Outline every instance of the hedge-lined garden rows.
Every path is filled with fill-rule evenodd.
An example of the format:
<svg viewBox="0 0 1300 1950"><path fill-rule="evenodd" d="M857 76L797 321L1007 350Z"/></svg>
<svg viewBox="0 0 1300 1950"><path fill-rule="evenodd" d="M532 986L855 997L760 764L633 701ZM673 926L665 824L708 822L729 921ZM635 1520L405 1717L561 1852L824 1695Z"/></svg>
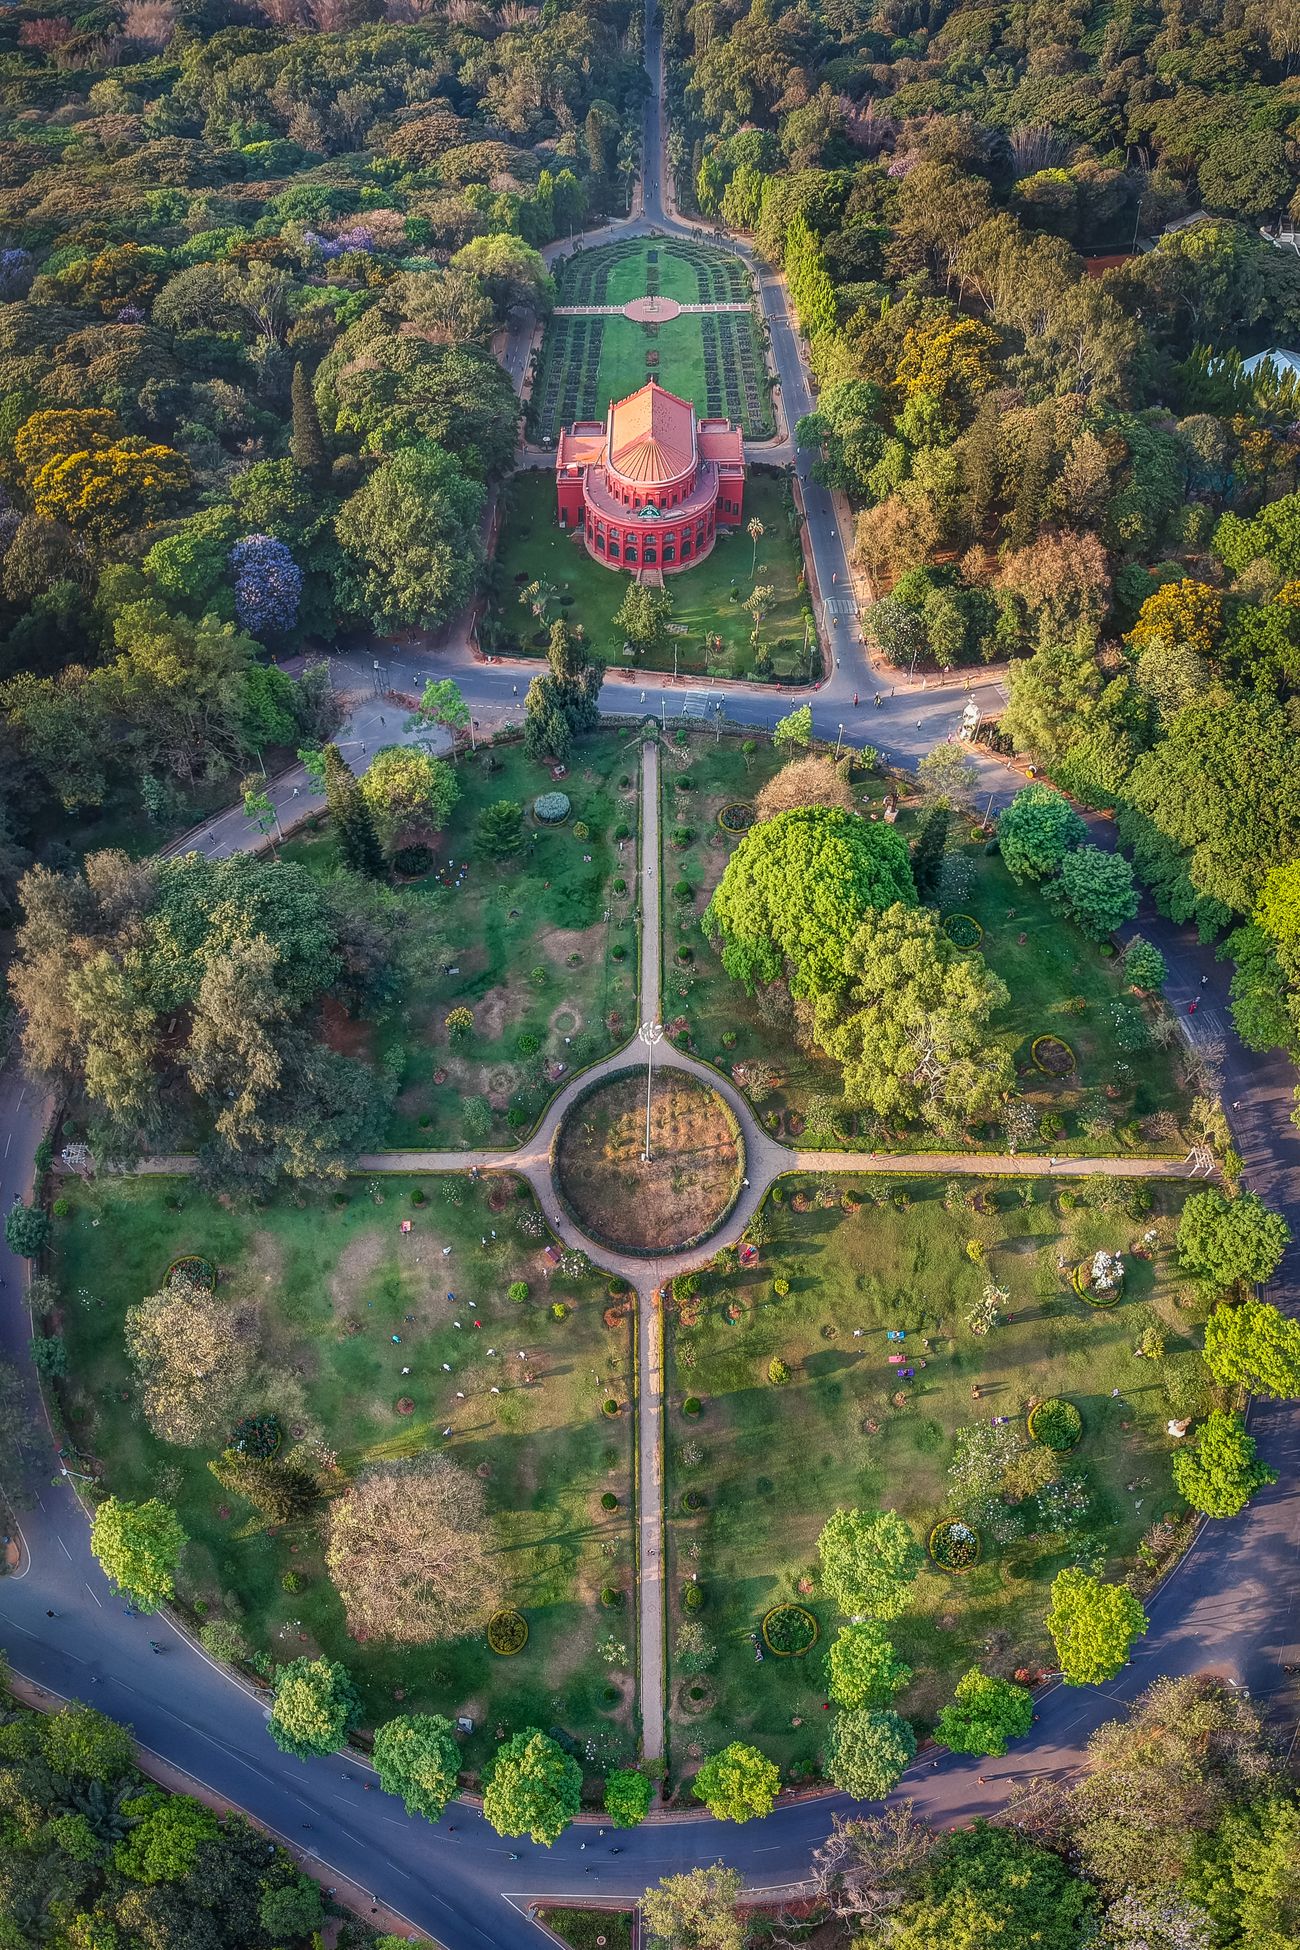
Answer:
<svg viewBox="0 0 1300 1950"><path fill-rule="evenodd" d="M548 353L542 379L533 407L539 437L554 439L562 426L598 417L598 376L605 321L598 317L561 317L552 320L548 329Z"/></svg>

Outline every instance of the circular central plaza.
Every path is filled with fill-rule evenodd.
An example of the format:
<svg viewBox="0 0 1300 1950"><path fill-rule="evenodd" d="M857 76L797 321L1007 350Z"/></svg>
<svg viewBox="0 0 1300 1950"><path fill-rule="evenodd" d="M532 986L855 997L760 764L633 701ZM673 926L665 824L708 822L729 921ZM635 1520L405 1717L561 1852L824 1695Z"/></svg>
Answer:
<svg viewBox="0 0 1300 1950"><path fill-rule="evenodd" d="M741 1189L745 1150L734 1116L717 1091L692 1075L669 1068L656 1071L649 1092L649 1148L647 1156L647 1085L645 1068L622 1070L595 1083L570 1106L560 1130L555 1153L555 1183L572 1217L588 1237L611 1250L646 1256L682 1250L710 1236L725 1221Z"/></svg>

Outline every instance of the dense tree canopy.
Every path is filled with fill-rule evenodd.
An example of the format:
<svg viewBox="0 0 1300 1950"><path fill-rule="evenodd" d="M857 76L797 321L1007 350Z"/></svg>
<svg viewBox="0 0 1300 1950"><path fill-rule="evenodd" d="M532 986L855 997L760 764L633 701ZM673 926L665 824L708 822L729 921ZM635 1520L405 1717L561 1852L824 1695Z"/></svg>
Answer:
<svg viewBox="0 0 1300 1950"><path fill-rule="evenodd" d="M898 832L837 808L805 807L788 810L749 829L733 852L702 920L706 932L719 942L726 971L749 988L789 973L793 993L803 995L833 994L844 989L847 980L842 958L866 913L915 898L906 846Z"/></svg>

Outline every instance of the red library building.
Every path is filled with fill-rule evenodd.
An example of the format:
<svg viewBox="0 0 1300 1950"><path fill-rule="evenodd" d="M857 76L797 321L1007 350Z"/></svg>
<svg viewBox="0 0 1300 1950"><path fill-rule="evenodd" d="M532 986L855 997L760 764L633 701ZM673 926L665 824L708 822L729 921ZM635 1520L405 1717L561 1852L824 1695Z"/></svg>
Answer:
<svg viewBox="0 0 1300 1950"><path fill-rule="evenodd" d="M725 419L697 419L693 404L664 389L653 378L639 391L609 407L605 423L581 421L560 432L556 464L558 519L564 529L581 532L590 556L614 569L678 571L709 554L719 529L737 528L741 523L745 469L742 433Z"/></svg>

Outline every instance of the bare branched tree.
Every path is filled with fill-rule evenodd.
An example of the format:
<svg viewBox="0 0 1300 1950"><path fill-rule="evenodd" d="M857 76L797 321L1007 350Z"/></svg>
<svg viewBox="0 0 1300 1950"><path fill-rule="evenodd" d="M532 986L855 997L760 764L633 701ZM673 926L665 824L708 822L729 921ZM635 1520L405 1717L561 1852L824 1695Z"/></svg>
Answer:
<svg viewBox="0 0 1300 1950"><path fill-rule="evenodd" d="M858 1820L836 1817L830 1837L812 1856L812 1876L815 1892L839 1918L851 1924L878 1925L914 1894L919 1879L938 1837L917 1817L909 1800Z"/></svg>
<svg viewBox="0 0 1300 1950"><path fill-rule="evenodd" d="M498 1592L499 1574L493 1560L482 1485L441 1455L428 1455L372 1465L360 1474L351 1488L331 1507L326 1558L330 1575L343 1601L351 1635L407 1643L435 1643L460 1636L485 1624Z"/></svg>

